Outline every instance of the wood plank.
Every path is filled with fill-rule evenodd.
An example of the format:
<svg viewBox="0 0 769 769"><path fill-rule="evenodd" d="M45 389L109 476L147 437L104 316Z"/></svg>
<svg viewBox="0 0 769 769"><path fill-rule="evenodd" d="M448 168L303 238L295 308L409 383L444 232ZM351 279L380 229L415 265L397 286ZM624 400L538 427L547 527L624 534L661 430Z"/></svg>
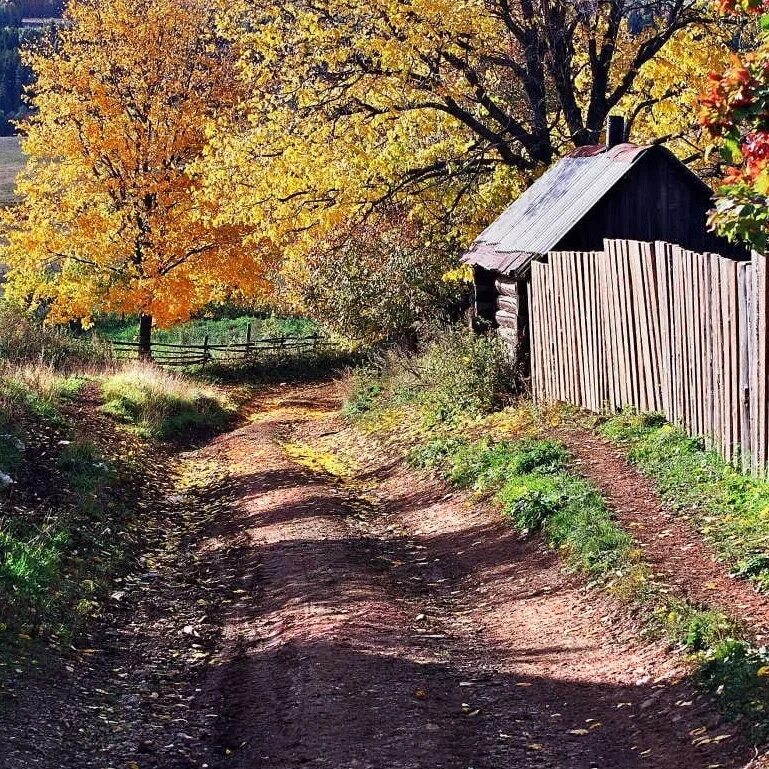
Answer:
<svg viewBox="0 0 769 769"><path fill-rule="evenodd" d="M611 265L610 256L605 247L598 264L598 292L602 323L602 352L605 363L605 389L608 408L613 411L619 407L618 382L618 363L616 355L616 334L614 324L613 307L614 299L611 283Z"/></svg>
<svg viewBox="0 0 769 769"><path fill-rule="evenodd" d="M739 437L740 453L740 467L744 470L749 470L750 432L751 428L750 411L750 334L749 330L750 302L750 281L751 266L746 263L737 263L738 324L738 349L739 383L738 395L740 399L740 433Z"/></svg>
<svg viewBox="0 0 769 769"><path fill-rule="evenodd" d="M518 298L519 294L516 280L499 278L495 281L494 286L498 295L502 296Z"/></svg>
<svg viewBox="0 0 769 769"><path fill-rule="evenodd" d="M659 362L660 370L662 410L668 420L674 421L673 416L672 377L671 373L672 361L672 345L670 303L670 270L666 244L658 241L654 246L655 272L657 292L657 303L659 327Z"/></svg>
<svg viewBox="0 0 769 769"><path fill-rule="evenodd" d="M731 357L730 346L731 342L730 303L729 298L730 294L729 267L727 260L719 260L721 284L722 332L723 344L721 357L723 374L724 392L722 416L722 426L724 438L722 452L725 457L729 455L732 431L733 412L731 406Z"/></svg>
<svg viewBox="0 0 769 769"><path fill-rule="evenodd" d="M708 297L708 303L710 307L711 343L712 371L712 391L713 399L712 406L713 414L712 418L713 428L713 435L715 444L722 452L724 443L723 406L724 391L723 374L723 367L721 359L721 351L723 347L722 322L720 297L721 287L720 277L721 273L719 260L718 256L710 262L710 291Z"/></svg>

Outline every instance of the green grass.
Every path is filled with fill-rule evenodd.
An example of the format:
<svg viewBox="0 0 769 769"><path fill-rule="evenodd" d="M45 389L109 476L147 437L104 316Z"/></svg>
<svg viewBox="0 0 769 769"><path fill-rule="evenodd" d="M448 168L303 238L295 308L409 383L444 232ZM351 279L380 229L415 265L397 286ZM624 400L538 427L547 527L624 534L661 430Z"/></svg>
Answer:
<svg viewBox="0 0 769 769"><path fill-rule="evenodd" d="M668 424L659 416L640 415L627 412L614 417L601 426L601 434L624 446L631 461L644 473L653 479L661 495L669 505L685 513L736 575L753 581L760 590L769 590L769 482L741 472L718 456L715 451L707 451L700 440L689 437L682 431Z"/></svg>
<svg viewBox="0 0 769 769"><path fill-rule="evenodd" d="M234 343L245 343L248 323L252 328L252 338L269 338L285 336L308 336L316 332L316 328L312 322L303 318L261 317L244 316L236 318L208 319L198 319L166 329L153 329L153 341L160 343L189 344L202 344L207 335L210 344L223 345ZM123 341L138 341L138 321L131 320L123 321L113 318L103 320L95 326L97 335Z"/></svg>
<svg viewBox="0 0 769 769"><path fill-rule="evenodd" d="M62 572L63 551L68 539L65 533L45 528L33 533L22 531L20 526L7 522L0 526L0 587L3 604L0 615L5 621L1 623L1 631L10 626L17 630L24 629L36 634L41 625L56 616L54 624L58 626L63 621L61 602L65 590L65 577Z"/></svg>
<svg viewBox="0 0 769 769"><path fill-rule="evenodd" d="M471 489L478 493L493 496L515 528L526 536L541 531L551 546L562 550L574 567L593 575L603 577L614 576L618 570L635 566L632 538L616 524L602 496L590 483L568 471L568 453L560 443L548 440L492 441L487 439L469 443L450 439L429 443L410 458L415 464L440 466L448 480L458 487Z"/></svg>
<svg viewBox="0 0 769 769"><path fill-rule="evenodd" d="M92 495L112 478L113 474L111 469L105 461L96 445L89 441L77 441L64 446L57 460L57 467L66 478L70 487L76 492L83 495Z"/></svg>
<svg viewBox="0 0 769 769"><path fill-rule="evenodd" d="M170 373L153 366L135 365L105 379L103 389L105 402L103 410L118 420L131 425L143 436L163 440L182 438L201 433L222 429L232 416L232 411L225 399L214 390L203 386L181 375Z"/></svg>
<svg viewBox="0 0 769 769"><path fill-rule="evenodd" d="M429 441L412 450L408 460L415 466L438 468L451 484L494 499L513 526L525 537L540 532L550 546L559 550L571 566L644 614L649 630L691 654L697 680L715 695L727 716L743 719L752 738L759 742L769 738L769 664L766 654L745 641L743 631L718 610L696 606L672 596L666 586L656 579L630 534L619 526L601 494L594 486L571 470L569 452L557 441L537 439L510 441L467 441L454 437Z"/></svg>

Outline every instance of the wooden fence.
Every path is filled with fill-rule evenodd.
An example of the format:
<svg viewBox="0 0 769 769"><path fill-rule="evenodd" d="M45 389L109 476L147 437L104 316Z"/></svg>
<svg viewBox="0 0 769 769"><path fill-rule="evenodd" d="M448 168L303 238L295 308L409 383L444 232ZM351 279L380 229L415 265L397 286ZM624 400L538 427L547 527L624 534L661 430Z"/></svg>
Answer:
<svg viewBox="0 0 769 769"><path fill-rule="evenodd" d="M257 362L261 359L286 357L290 355L312 353L329 347L332 343L326 338L318 334L304 337L276 337L251 339L250 334L245 342L228 344L211 344L206 336L202 344L161 343L153 341L151 345L151 359L160 365L172 367L204 366L213 362L227 364ZM138 359L140 355L140 343L118 340L110 340L118 360Z"/></svg>
<svg viewBox="0 0 769 769"><path fill-rule="evenodd" d="M644 411L659 412L694 435L703 436L730 461L740 461L744 468L765 475L769 458L769 412L767 401L769 342L767 323L769 288L766 257L755 254L749 262L738 262L713 254L697 254L669 244L607 240L603 252L565 252L549 254L549 262L532 264L531 304L532 376L534 396L540 402L564 401L599 412L631 407Z"/></svg>

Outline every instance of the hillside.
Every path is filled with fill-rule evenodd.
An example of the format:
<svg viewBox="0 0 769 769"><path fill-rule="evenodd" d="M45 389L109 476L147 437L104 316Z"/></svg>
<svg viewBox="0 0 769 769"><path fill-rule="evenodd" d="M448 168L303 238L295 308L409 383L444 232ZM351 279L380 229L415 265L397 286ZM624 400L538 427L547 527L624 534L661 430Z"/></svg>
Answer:
<svg viewBox="0 0 769 769"><path fill-rule="evenodd" d="M15 136L0 136L0 205L10 202L14 199L15 178L24 165L24 157L21 151L19 137Z"/></svg>

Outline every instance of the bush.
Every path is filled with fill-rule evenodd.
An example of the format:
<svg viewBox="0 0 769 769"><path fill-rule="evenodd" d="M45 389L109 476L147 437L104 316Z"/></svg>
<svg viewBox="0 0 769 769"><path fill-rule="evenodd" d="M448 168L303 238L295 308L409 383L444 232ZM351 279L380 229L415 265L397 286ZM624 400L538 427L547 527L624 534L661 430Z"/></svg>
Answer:
<svg viewBox="0 0 769 769"><path fill-rule="evenodd" d="M108 378L103 384L105 402L104 410L121 421L135 426L142 435L162 439L180 437L195 432L216 430L224 427L231 416L231 408L215 390L199 386L183 376L171 373L150 365L135 364Z"/></svg>
<svg viewBox="0 0 769 769"><path fill-rule="evenodd" d="M505 405L516 390L515 373L510 353L502 340L497 335L480 336L465 327L452 327L439 334L429 347L420 362L421 374L421 399L428 422L434 423L455 421L466 416L478 416L489 413Z"/></svg>
<svg viewBox="0 0 769 769"><path fill-rule="evenodd" d="M45 364L58 371L75 371L102 366L112 361L112 351L106 344L85 338L77 338L65 328L45 325L41 322L11 305L0 303L0 361L5 361L11 364Z"/></svg>
<svg viewBox="0 0 769 769"><path fill-rule="evenodd" d="M456 284L442 278L456 266L455 256L449 247L434 242L409 219L406 211L392 209L376 213L350 231L343 231L331 242L321 243L299 263L291 263L282 276L290 294L320 326L343 338L370 344L413 339L419 329L443 316L446 307L456 303L461 292Z"/></svg>

